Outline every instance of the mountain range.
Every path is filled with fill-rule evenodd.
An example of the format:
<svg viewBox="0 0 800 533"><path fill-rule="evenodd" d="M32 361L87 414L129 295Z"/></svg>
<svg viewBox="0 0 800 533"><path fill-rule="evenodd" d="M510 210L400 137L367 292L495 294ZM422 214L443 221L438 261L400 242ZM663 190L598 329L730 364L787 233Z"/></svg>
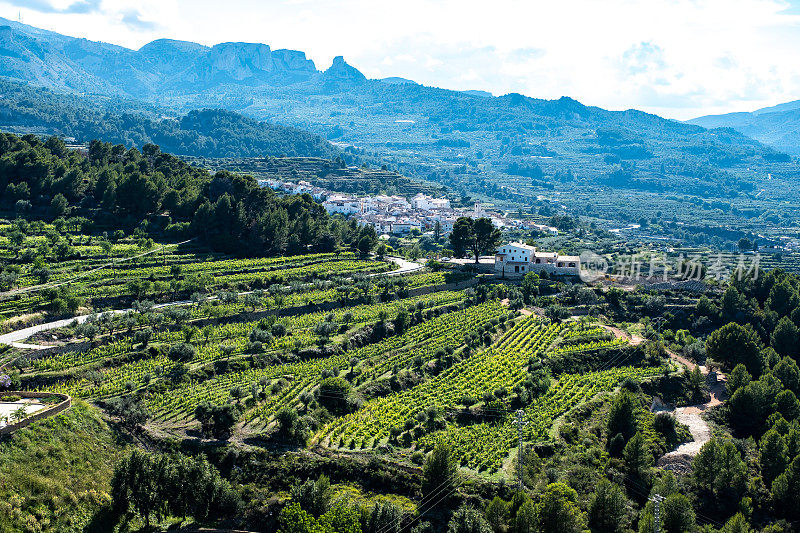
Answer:
<svg viewBox="0 0 800 533"><path fill-rule="evenodd" d="M764 108L751 112L741 112L718 115L710 115L696 118L687 122L709 128L717 128L724 127L734 129L765 144L794 155L800 155L800 99L770 107Z"/></svg>
<svg viewBox="0 0 800 533"><path fill-rule="evenodd" d="M197 120L180 119L200 109L220 109L235 113L222 118L226 128L205 130L191 155L220 156L219 151L201 154L204 144L225 135L233 135L221 154L230 157L253 156L268 148L255 142L238 142L232 122L256 120L243 128L257 136L257 122L299 128L327 139L345 153L354 153L411 176L443 184L456 192L502 205L536 207L550 201L597 216L632 217L663 207L663 193L671 191L687 202L693 197L720 199L749 206L758 192L760 201L781 197L794 186L800 166L785 153L728 127L713 129L667 119L636 110L612 111L585 105L569 97L549 101L513 93L496 97L480 91L457 91L425 86L400 77L371 80L339 56L328 69L319 70L303 52L278 49L259 43L225 43L209 46L160 38L136 50L62 35L0 18L0 76L8 80L2 91L11 91L14 83L49 92L47 98L16 98L14 106L6 106L5 121L12 121L17 109L25 108L32 127L64 133L63 106L81 110L70 120L68 132L84 140L104 130L87 128L81 117L88 114L93 124L108 122L136 131L161 131L129 122L133 116L187 128L197 127ZM130 135L122 141L134 145L159 138L154 134ZM613 201L620 189L635 198L625 210ZM37 113L39 107L59 99L66 99L47 112ZM323 157L331 156L311 137L304 146L315 146ZM186 154L179 141L164 149Z"/></svg>

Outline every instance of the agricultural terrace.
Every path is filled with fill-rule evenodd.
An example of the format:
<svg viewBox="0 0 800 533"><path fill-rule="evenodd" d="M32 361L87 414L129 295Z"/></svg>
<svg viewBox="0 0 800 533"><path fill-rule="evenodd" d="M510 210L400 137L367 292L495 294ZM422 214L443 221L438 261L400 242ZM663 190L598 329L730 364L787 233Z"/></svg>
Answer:
<svg viewBox="0 0 800 533"><path fill-rule="evenodd" d="M594 340L600 333L600 328L584 328L575 322L554 324L533 316L519 320L487 349L466 357L434 378L409 390L369 402L356 412L331 422L317 436L330 446L350 449L371 448L383 443L412 445L427 451L441 440L450 444L462 465L479 470L496 470L516 443L516 431L511 424L510 398L526 399L546 391L527 406L526 438L534 441L546 438L554 420L597 393L611 391L625 378L641 379L661 372L659 367L623 367L630 355L616 357L600 371L581 375L564 374L543 388L531 371L540 358L547 358L549 353L581 352L611 348L623 344L620 340ZM456 419L460 417L474 423L463 425L446 419ZM471 407L481 401L478 417Z"/></svg>
<svg viewBox="0 0 800 533"><path fill-rule="evenodd" d="M191 242L180 244L156 244L151 239L124 237L115 242L88 235L76 234L65 238L53 230L42 235L26 236L21 245L9 245L7 236L0 244L0 254L21 260L14 271L6 270L0 283L0 320L35 313L54 317L69 316L81 308L100 309L125 307L135 300L151 300L155 303L191 299L201 300L218 291L247 291L265 289L277 285L272 295L296 292L290 289L277 290L278 286L384 272L393 269L392 264L357 258L352 252L312 254L269 258L231 258L219 253L211 253ZM70 250L55 253L66 245ZM24 261L28 254L35 260ZM6 324L5 329L16 329Z"/></svg>
<svg viewBox="0 0 800 533"><path fill-rule="evenodd" d="M525 439L531 442L546 440L556 420L599 393L613 391L626 377L640 380L664 371L662 367L643 364L634 347L590 321L555 322L536 316L518 314L499 302L508 289L505 285L462 290L438 290L417 296L407 294L416 287L435 286L464 279L439 272L425 272L397 278L360 277L358 281L329 288L324 281L296 282L306 290L280 292L275 287L291 287L283 281L253 293L258 299L222 293L212 299L199 299L185 306L156 309L148 302L136 301L133 311L120 315L98 314L86 323L58 330L64 342L90 338L92 347L41 356L34 352L17 359L22 381L34 389L65 393L84 400L106 403L123 396L137 396L160 431L179 433L195 428L200 407L233 405L238 421L233 433L238 437L286 438L280 415L289 408L308 418L307 441L346 452L386 446L427 452L440 442L450 443L462 467L491 473L500 469L518 439L511 415L519 406L526 409ZM322 256L274 259L269 275L281 277L287 271L315 266L371 262ZM606 354L603 364L588 373L551 375L545 364L557 358L595 358L598 352ZM318 311L308 301L329 302L332 308Z"/></svg>

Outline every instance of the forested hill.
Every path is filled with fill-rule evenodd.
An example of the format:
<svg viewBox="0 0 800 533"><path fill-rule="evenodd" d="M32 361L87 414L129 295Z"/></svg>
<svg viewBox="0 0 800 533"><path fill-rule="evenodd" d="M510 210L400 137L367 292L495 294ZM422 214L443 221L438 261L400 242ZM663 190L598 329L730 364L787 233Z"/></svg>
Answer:
<svg viewBox="0 0 800 533"><path fill-rule="evenodd" d="M29 132L75 138L79 143L98 139L140 148L149 143L158 144L165 152L193 156L219 157L310 156L334 158L343 153L320 136L292 127L257 121L234 112L218 109L195 110L181 116L144 103L100 96L86 97L59 93L8 80L0 80L0 128L23 133Z"/></svg>
<svg viewBox="0 0 800 533"><path fill-rule="evenodd" d="M44 141L32 134L21 137L0 132L0 209L49 220L66 217L113 230L123 228L174 240L197 238L215 250L241 255L274 255L303 253L308 251L331 252L341 245L354 247L366 238L365 247L375 243L375 234L372 228L358 228L355 222L329 218L324 208L307 195L278 196L269 189L260 188L253 177L223 171L213 174L190 165L175 156L161 152L157 146L148 143L140 150L98 141L91 142L87 153L68 149L61 139L52 137Z"/></svg>

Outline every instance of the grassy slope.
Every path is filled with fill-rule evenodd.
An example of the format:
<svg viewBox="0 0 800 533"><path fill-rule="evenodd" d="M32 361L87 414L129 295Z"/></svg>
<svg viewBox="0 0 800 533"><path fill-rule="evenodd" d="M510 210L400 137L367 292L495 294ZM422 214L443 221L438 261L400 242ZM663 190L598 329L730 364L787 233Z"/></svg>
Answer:
<svg viewBox="0 0 800 533"><path fill-rule="evenodd" d="M81 531L101 504L109 502L110 480L115 462L124 448L96 409L82 402L76 402L70 410L60 415L41 421L0 440L0 531L55 531L60 532Z"/></svg>

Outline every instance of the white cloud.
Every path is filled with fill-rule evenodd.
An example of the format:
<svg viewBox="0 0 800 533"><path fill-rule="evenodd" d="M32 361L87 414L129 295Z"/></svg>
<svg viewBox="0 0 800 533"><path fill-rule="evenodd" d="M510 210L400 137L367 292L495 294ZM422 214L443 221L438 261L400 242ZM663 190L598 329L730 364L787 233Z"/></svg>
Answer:
<svg viewBox="0 0 800 533"><path fill-rule="evenodd" d="M344 55L347 61L372 77L399 76L434 85L456 89L482 89L498 94L518 92L541 98L557 98L565 94L592 105L615 109L638 108L676 118L753 108L800 98L800 66L795 57L800 45L800 17L792 4L779 0L571 0L550 1L500 0L408 0L404 2L355 0L292 0L282 1L230 0L223 5L211 0L103 0L98 11L71 14L20 7L22 0L0 0L0 13L14 19L19 8L28 23L69 34L137 48L157 36L191 40L210 45L221 41L240 40L266 43L274 47L303 50L324 70L335 55ZM66 7L80 2L36 0L35 5Z"/></svg>

